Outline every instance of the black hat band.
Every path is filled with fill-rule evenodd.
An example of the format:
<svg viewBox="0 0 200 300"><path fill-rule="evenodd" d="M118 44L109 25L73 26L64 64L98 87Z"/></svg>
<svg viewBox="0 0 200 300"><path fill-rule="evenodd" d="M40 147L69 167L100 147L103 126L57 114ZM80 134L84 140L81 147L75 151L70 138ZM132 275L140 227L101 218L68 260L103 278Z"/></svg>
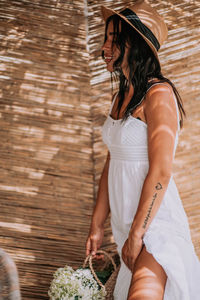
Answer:
<svg viewBox="0 0 200 300"><path fill-rule="evenodd" d="M157 39L151 30L141 22L140 18L130 9L126 8L126 9L120 12L120 14L126 17L129 22L139 31L154 45L158 52L160 45Z"/></svg>

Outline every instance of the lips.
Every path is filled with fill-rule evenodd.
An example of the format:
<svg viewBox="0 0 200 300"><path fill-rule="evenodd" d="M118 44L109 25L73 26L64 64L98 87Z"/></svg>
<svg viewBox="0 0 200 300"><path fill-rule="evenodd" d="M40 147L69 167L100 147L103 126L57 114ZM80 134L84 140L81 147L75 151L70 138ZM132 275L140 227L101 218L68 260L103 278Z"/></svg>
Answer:
<svg viewBox="0 0 200 300"><path fill-rule="evenodd" d="M109 63L113 58L113 56L107 56L109 55L105 56L104 55L104 59L106 63Z"/></svg>

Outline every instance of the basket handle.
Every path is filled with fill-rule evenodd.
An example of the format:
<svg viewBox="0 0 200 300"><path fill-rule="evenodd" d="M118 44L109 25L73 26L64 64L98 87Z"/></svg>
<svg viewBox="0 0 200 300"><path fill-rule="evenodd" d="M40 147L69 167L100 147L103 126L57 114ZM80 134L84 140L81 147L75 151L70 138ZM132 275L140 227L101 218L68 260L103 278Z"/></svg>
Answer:
<svg viewBox="0 0 200 300"><path fill-rule="evenodd" d="M87 263L88 263L89 260L89 267L91 271L92 274L99 285L104 289L105 289L105 287L99 279L96 274L94 270L92 262L93 258L92 254L89 254L86 258L83 264L83 268L85 268ZM103 254L109 258L112 263L112 264L114 268L115 271L117 269L117 267L111 255L105 251L103 250L97 250L96 254Z"/></svg>

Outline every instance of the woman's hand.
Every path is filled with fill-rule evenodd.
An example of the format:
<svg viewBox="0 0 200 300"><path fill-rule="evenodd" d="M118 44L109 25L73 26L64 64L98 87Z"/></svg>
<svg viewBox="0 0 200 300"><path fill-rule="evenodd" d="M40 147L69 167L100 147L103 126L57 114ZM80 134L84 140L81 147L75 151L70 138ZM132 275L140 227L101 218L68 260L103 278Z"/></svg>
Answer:
<svg viewBox="0 0 200 300"><path fill-rule="evenodd" d="M92 254L94 256L95 256L97 251L100 247L102 243L104 235L104 228L102 227L91 227L90 232L87 239L86 244L86 256L89 256L87 255Z"/></svg>
<svg viewBox="0 0 200 300"><path fill-rule="evenodd" d="M129 236L127 240L126 240L122 249L122 258L124 262L131 271L132 273L135 262L143 247L143 243L142 238L137 238L130 234L129 235Z"/></svg>

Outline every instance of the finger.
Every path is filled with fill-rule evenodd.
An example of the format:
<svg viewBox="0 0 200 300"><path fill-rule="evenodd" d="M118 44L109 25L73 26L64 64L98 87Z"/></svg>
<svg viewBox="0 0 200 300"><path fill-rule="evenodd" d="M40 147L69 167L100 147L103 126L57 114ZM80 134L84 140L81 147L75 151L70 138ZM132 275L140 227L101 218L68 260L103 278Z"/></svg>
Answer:
<svg viewBox="0 0 200 300"><path fill-rule="evenodd" d="M128 268L129 269L131 270L132 268L132 260L130 256L129 258L129 256L126 252L125 250L122 254L122 258L125 264Z"/></svg>
<svg viewBox="0 0 200 300"><path fill-rule="evenodd" d="M131 272L132 269L132 264L131 260L128 260L128 267Z"/></svg>
<svg viewBox="0 0 200 300"><path fill-rule="evenodd" d="M132 273L135 263L134 259L131 257L129 257L128 262L128 267Z"/></svg>
<svg viewBox="0 0 200 300"><path fill-rule="evenodd" d="M97 249L97 240L96 239L92 239L91 242L91 253L94 257L96 255Z"/></svg>
<svg viewBox="0 0 200 300"><path fill-rule="evenodd" d="M128 263L127 256L123 253L122 252L122 257L123 261L128 268Z"/></svg>
<svg viewBox="0 0 200 300"><path fill-rule="evenodd" d="M86 255L87 257L90 253L91 251L91 242L90 238L88 238L86 244Z"/></svg>
<svg viewBox="0 0 200 300"><path fill-rule="evenodd" d="M124 245L124 247L122 249L122 258L125 263L127 263L128 256L127 249L126 245Z"/></svg>

